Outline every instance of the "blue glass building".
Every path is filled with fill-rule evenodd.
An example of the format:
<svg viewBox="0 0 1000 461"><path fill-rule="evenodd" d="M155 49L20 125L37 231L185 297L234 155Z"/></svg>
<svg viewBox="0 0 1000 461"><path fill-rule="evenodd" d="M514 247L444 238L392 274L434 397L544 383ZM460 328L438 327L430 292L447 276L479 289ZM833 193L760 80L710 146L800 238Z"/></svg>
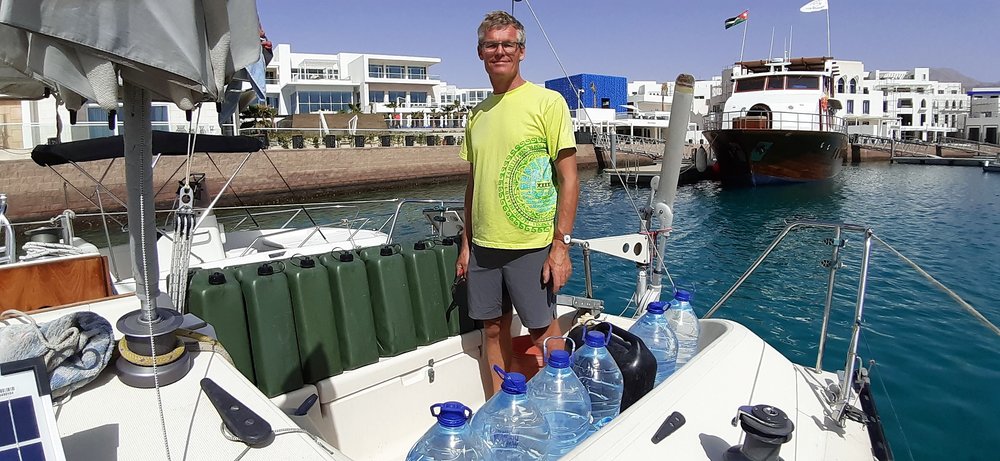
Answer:
<svg viewBox="0 0 1000 461"><path fill-rule="evenodd" d="M571 111L581 108L608 108L613 109L617 112L625 112L627 101L627 79L623 77L591 74L579 74L564 78L566 77L545 81L545 87L558 92L565 98Z"/></svg>

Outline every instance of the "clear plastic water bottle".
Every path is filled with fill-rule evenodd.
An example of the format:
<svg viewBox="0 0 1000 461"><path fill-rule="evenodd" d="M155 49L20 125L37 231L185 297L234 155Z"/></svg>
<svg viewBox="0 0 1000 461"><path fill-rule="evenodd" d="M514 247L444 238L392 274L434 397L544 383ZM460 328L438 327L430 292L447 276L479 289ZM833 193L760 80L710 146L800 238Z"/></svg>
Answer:
<svg viewBox="0 0 1000 461"><path fill-rule="evenodd" d="M547 365L528 382L528 395L538 406L550 427L550 448L546 459L554 460L560 458L571 450L592 432L591 417L591 402L588 390L570 367L571 361L570 353L565 350L555 350L546 356ZM552 339L561 337L546 338L545 346ZM568 337L563 339L571 341Z"/></svg>
<svg viewBox="0 0 1000 461"><path fill-rule="evenodd" d="M639 337L650 350L656 359L657 371L654 386L657 386L674 372L678 353L678 340L671 328L667 319L664 314L667 303L658 301L649 304L646 313L639 318L628 331Z"/></svg>
<svg viewBox="0 0 1000 461"><path fill-rule="evenodd" d="M471 409L458 402L451 401L430 406L431 414L437 418L437 423L422 436L411 449L407 456L405 461L438 461L442 460L469 461L478 461L489 460L487 450L480 440L472 435L468 421L472 414Z"/></svg>
<svg viewBox="0 0 1000 461"><path fill-rule="evenodd" d="M671 327L678 340L678 351L676 363L676 368L679 369L697 353L699 330L698 319L690 303L691 293L685 290L677 290L673 301L665 313Z"/></svg>
<svg viewBox="0 0 1000 461"><path fill-rule="evenodd" d="M497 365L493 368L503 379L501 390L485 403L473 417L470 425L473 436L483 441L492 459L497 461L516 460L536 460L548 455L550 427L535 402L528 397L526 380L523 374L514 372L506 373Z"/></svg>
<svg viewBox="0 0 1000 461"><path fill-rule="evenodd" d="M624 388L623 376L618 366L606 347L608 340L603 333L596 331L590 331L585 333L585 345L577 350L572 357L573 363L572 368L589 392L591 403L592 416L596 426L601 427L619 414Z"/></svg>

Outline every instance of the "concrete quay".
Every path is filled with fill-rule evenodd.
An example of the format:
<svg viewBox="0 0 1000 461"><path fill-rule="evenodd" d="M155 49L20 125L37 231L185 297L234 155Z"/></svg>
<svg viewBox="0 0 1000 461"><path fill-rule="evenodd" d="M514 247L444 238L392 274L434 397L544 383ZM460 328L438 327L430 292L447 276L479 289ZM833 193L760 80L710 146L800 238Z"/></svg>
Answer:
<svg viewBox="0 0 1000 461"><path fill-rule="evenodd" d="M441 146L346 148L280 149L254 153L220 201L221 206L238 204L233 192L246 204L307 201L317 196L366 190L388 189L460 178L468 173L468 163L459 157L459 145ZM0 161L0 193L7 193L9 206L7 216L13 221L26 221L50 218L67 209L82 213L98 211L95 183L70 164L54 167L66 180L47 168L39 166L27 158ZM209 194L216 194L247 154L212 154L211 161L206 154L195 154L192 159L191 173L205 173ZM183 176L184 157L164 157L160 158L154 172L154 189L158 208L169 206L176 197L178 182ZM107 189L124 203L125 199L124 160L117 159L78 164L91 176L102 179ZM577 160L580 169L598 168L594 145L582 144L578 146ZM101 198L107 211L124 209L108 193L102 191Z"/></svg>

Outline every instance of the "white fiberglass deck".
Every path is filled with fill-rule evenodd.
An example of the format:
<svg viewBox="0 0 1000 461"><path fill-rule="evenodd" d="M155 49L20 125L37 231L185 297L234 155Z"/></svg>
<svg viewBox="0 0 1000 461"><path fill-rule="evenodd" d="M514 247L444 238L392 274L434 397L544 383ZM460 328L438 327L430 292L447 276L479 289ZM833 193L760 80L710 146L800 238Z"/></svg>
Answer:
<svg viewBox="0 0 1000 461"><path fill-rule="evenodd" d="M343 373L269 401L220 356L205 352L194 354L194 369L182 380L161 389L172 459L320 459L361 460L402 459L411 445L435 422L426 411L432 403L457 399L475 409L485 400L481 370L481 332L477 330ZM862 424L850 421L841 429L826 416L826 394L836 382L833 373L816 374L789 361L746 328L730 320L701 320L700 353L687 365L564 458L580 460L601 459L648 459L721 460L725 450L741 441L741 431L730 424L740 405L769 404L784 410L796 425L792 440L781 448L781 457L787 461L829 459L872 460L869 438ZM155 390L131 388L120 383L111 364L98 380L81 390L57 410L57 423L69 459L107 460L166 459ZM338 449L329 451L305 434L278 435L270 446L246 450L243 444L225 439L220 430L221 419L200 390L199 380L208 375L272 424L273 429L294 428L297 421ZM138 308L138 301L132 296L35 315L42 322L77 309L94 310L113 323L123 314ZM688 422L656 446L649 440L664 419L675 410L681 412ZM307 418L292 420L285 414L314 392L320 396ZM626 329L633 320L609 316L611 322ZM567 308L561 308L564 329L573 315ZM526 333L515 319L514 332Z"/></svg>
<svg viewBox="0 0 1000 461"><path fill-rule="evenodd" d="M863 424L849 421L846 428L839 428L825 413L826 391L836 384L836 376L831 373L816 374L810 369L792 363L744 326L728 320L703 320L699 354L678 372L564 458L580 460L601 459L648 459L723 460L723 454L730 446L741 443L742 430L730 424L740 405L769 404L785 411L796 427L791 441L782 446L780 454L785 461L830 459L851 460L871 460L872 456L868 435ZM658 444L653 444L650 439L662 422L675 410L686 418L685 424Z"/></svg>

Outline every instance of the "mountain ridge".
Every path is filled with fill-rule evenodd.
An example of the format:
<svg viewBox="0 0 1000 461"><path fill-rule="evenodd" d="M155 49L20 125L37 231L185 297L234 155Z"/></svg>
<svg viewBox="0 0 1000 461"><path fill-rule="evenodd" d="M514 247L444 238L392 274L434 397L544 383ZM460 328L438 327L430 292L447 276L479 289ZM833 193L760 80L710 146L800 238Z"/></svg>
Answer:
<svg viewBox="0 0 1000 461"><path fill-rule="evenodd" d="M940 68L930 68L930 79L935 81L944 82L957 82L961 83L965 91L969 91L974 88L991 87L1000 87L1000 81L996 82L984 82L968 76L957 70L951 68L944 67Z"/></svg>

